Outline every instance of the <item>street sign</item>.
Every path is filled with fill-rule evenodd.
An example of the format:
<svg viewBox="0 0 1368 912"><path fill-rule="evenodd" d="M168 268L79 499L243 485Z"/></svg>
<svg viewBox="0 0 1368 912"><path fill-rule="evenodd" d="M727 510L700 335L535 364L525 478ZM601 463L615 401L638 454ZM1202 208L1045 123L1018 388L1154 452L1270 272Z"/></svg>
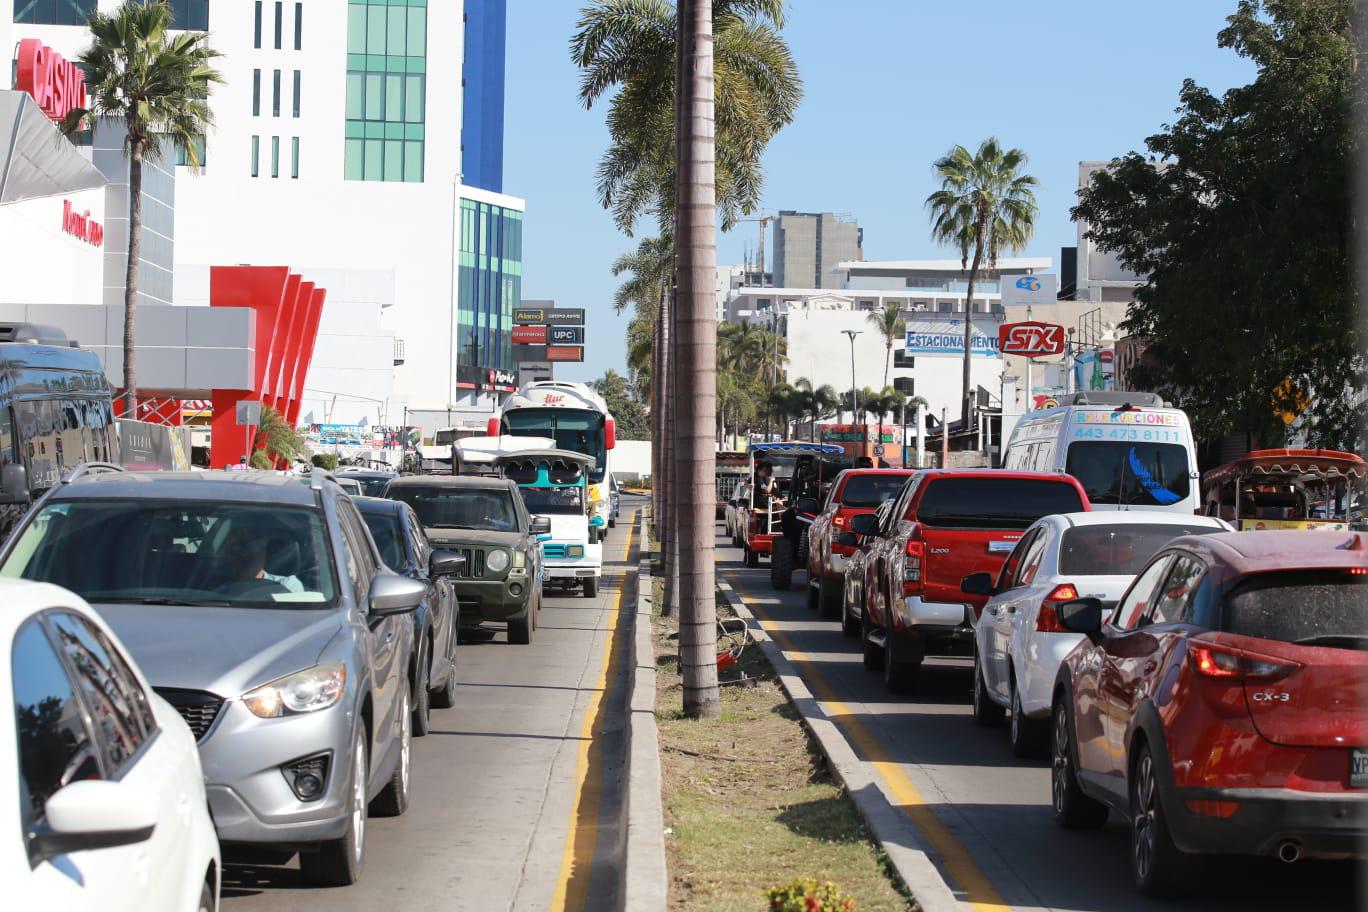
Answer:
<svg viewBox="0 0 1368 912"><path fill-rule="evenodd" d="M550 362L582 362L584 358L584 350L582 346L557 346L547 345L546 350L546 360Z"/></svg>
<svg viewBox="0 0 1368 912"><path fill-rule="evenodd" d="M261 419L261 402L251 400L243 400L236 403L236 423L240 426L259 426Z"/></svg>
<svg viewBox="0 0 1368 912"><path fill-rule="evenodd" d="M515 344L544 345L547 341L547 327L543 325L515 325L511 332L511 341Z"/></svg>
<svg viewBox="0 0 1368 912"><path fill-rule="evenodd" d="M876 457L883 457L885 453L885 448L881 442L872 448L873 455Z"/></svg>
<svg viewBox="0 0 1368 912"><path fill-rule="evenodd" d="M548 344L559 345L582 345L584 341L584 326L551 326L548 336L545 340Z"/></svg>
<svg viewBox="0 0 1368 912"><path fill-rule="evenodd" d="M999 328L999 348L1004 355L1017 355L1032 358L1040 356L1057 355L1063 352L1065 347L1065 335L1064 328L1057 324L1028 321L1029 322L1004 323Z"/></svg>

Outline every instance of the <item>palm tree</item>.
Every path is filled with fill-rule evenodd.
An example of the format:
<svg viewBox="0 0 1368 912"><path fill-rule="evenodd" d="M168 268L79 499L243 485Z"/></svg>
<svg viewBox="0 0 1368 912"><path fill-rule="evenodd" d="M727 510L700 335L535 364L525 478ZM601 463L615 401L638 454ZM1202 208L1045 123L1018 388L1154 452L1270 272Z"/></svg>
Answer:
<svg viewBox="0 0 1368 912"><path fill-rule="evenodd" d="M124 413L136 418L136 300L142 224L142 171L144 161L156 161L163 155L163 137L183 149L192 167L199 167L195 142L214 123L208 100L210 84L224 81L210 63L221 54L207 46L205 33L171 33L171 11L165 0L128 0L110 13L92 12L87 22L94 41L80 56L90 102L89 110L72 110L63 126L73 131L87 116L120 121L126 130L125 153L129 162L129 222L125 290L125 320L123 336Z"/></svg>
<svg viewBox="0 0 1368 912"><path fill-rule="evenodd" d="M1004 149L990 136L974 154L958 144L934 164L934 169L941 180L941 188L929 195L925 203L931 214L933 240L959 248L962 266L969 270L965 309L965 330L962 377L962 423L967 427L970 412L971 352L973 317L973 292L980 268L995 269L1000 252L1019 252L1031 239L1037 209L1033 189L1037 184L1036 179L1022 172L1028 158L1020 148Z"/></svg>
<svg viewBox="0 0 1368 912"><path fill-rule="evenodd" d="M581 71L579 99L588 109L616 87L606 116L611 142L598 167L598 190L601 204L612 211L619 227L630 236L637 219L649 213L666 222L673 218L675 194L674 103L676 76L676 9L668 0L595 0L584 7L570 46L572 60ZM769 140L794 118L803 90L791 52L778 31L784 20L784 0L712 0L716 145L716 201L721 210L724 231L758 206L762 184L760 161Z"/></svg>
<svg viewBox="0 0 1368 912"><path fill-rule="evenodd" d="M782 439L789 439L789 426L792 419L803 414L802 392L789 384L783 383L769 388L765 398L765 403L768 411L774 418L779 428L779 434Z"/></svg>
<svg viewBox="0 0 1368 912"><path fill-rule="evenodd" d="M809 379L802 377L795 379L796 399L800 416L811 416L810 433L810 441L817 442L817 424L821 418L831 416L839 407L840 401L834 388L827 384L815 389Z"/></svg>
<svg viewBox="0 0 1368 912"><path fill-rule="evenodd" d="M614 293L613 307L619 315L629 306L635 306L635 315L628 327L629 363L637 374L648 374L650 387L647 398L651 406L652 477L653 518L660 521L667 511L662 496L668 486L668 469L663 465L661 454L667 449L663 436L668 416L668 398L665 385L668 372L664 341L667 337L664 323L673 276L674 241L668 233L642 239L634 252L620 256L612 265L613 276L629 275ZM649 327L643 359L641 331Z"/></svg>
<svg viewBox="0 0 1368 912"><path fill-rule="evenodd" d="M884 376L884 387L888 387L888 376L891 365L891 359L894 343L905 334L905 323L900 313L900 306L895 303L886 303L882 311L874 311L868 314L867 320L883 338L886 350L886 356Z"/></svg>

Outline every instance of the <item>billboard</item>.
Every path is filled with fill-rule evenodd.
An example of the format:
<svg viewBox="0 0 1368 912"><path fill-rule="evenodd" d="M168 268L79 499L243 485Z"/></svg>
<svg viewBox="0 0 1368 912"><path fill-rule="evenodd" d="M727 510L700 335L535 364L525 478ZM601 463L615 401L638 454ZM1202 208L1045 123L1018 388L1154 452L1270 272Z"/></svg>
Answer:
<svg viewBox="0 0 1368 912"><path fill-rule="evenodd" d="M1035 306L1055 303L1057 296L1057 276L1049 274L1035 274L1033 275L1003 275L1000 280L1001 303L1004 307L1025 306Z"/></svg>
<svg viewBox="0 0 1368 912"><path fill-rule="evenodd" d="M946 320L907 321L906 350L907 355L954 357L962 357L965 325L963 319L944 319ZM980 320L974 322L971 349L972 355L982 357L1000 357L998 341L998 326L994 321Z"/></svg>
<svg viewBox="0 0 1368 912"><path fill-rule="evenodd" d="M1027 357L1034 357L1061 354L1065 348L1065 328L1057 324L1030 321L1028 322L1004 323L999 328L999 348L1003 354L1019 355Z"/></svg>
<svg viewBox="0 0 1368 912"><path fill-rule="evenodd" d="M549 330L548 337L545 341L552 345L584 345L584 326L551 326Z"/></svg>
<svg viewBox="0 0 1368 912"><path fill-rule="evenodd" d="M551 324L584 326L584 308L559 308L540 306L521 306L514 309L513 314L513 323L521 325Z"/></svg>
<svg viewBox="0 0 1368 912"><path fill-rule="evenodd" d="M546 350L546 361L551 362L582 362L584 358L584 349L580 346L559 346L547 345Z"/></svg>
<svg viewBox="0 0 1368 912"><path fill-rule="evenodd" d="M546 345L548 328L544 325L514 325L511 331L511 340L513 344L538 345Z"/></svg>

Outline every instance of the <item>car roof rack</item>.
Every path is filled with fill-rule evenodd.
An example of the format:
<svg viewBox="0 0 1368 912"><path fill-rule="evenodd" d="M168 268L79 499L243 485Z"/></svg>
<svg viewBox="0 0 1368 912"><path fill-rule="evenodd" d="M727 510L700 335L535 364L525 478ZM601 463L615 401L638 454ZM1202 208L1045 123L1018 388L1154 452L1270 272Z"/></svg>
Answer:
<svg viewBox="0 0 1368 912"><path fill-rule="evenodd" d="M102 474L114 472L122 473L127 471L123 466L106 462L84 462L69 470L61 479L62 484L67 485L89 475Z"/></svg>

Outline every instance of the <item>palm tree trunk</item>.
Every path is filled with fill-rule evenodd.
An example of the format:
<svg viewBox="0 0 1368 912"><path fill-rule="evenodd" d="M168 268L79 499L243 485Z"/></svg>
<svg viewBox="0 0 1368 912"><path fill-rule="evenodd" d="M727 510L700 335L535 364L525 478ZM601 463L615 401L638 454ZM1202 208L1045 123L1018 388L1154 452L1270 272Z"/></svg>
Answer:
<svg viewBox="0 0 1368 912"><path fill-rule="evenodd" d="M889 374L891 366L891 356L893 341L891 337L886 337L886 349L885 370L883 380L883 385L881 389L888 389L888 384Z"/></svg>
<svg viewBox="0 0 1368 912"><path fill-rule="evenodd" d="M678 181L684 191L676 208L681 258L677 348L679 371L678 457L681 608L680 643L684 713L691 718L713 718L721 714L717 673L713 499L708 495L715 478L715 455L710 432L716 405L716 332L714 291L716 256L716 235L713 41L711 0L679 0L678 53L685 78L676 83L681 142L676 145Z"/></svg>
<svg viewBox="0 0 1368 912"><path fill-rule="evenodd" d="M136 344L136 316L138 267L140 259L140 236L142 224L141 197L144 140L133 138L129 151L129 219L127 257L125 284L125 316L123 336L124 415L129 418L137 419Z"/></svg>
<svg viewBox="0 0 1368 912"><path fill-rule="evenodd" d="M982 261L983 251L983 236L981 226L975 240L975 248L967 285L965 309L965 328L962 379L961 421L963 431L968 429L970 406L971 378L973 295L977 274ZM948 430L943 428L943 433L948 434Z"/></svg>
<svg viewBox="0 0 1368 912"><path fill-rule="evenodd" d="M662 443L661 466L662 478L661 507L661 520L658 527L660 537L665 587L661 614L667 617L674 616L677 605L678 587L675 517L674 467L675 383L674 323L676 304L673 286L667 294L662 327L661 355L662 361L662 418L661 431Z"/></svg>
<svg viewBox="0 0 1368 912"><path fill-rule="evenodd" d="M666 290L662 281L661 290L661 299L658 305L652 341L650 390L651 404L652 478L652 523L657 541L663 536L663 505L662 500L664 488L663 469L664 438L663 434L664 400L664 362L663 358L664 330L664 321L666 314Z"/></svg>

